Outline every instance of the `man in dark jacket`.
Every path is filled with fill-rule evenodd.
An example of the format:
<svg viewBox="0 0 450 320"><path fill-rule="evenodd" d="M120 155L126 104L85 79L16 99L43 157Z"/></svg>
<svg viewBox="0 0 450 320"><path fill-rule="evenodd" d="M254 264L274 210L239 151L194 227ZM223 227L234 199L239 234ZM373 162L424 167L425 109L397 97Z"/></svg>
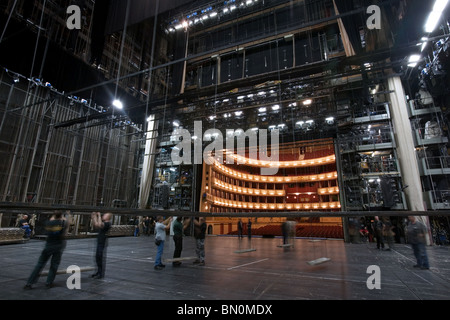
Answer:
<svg viewBox="0 0 450 320"><path fill-rule="evenodd" d="M188 218L183 221L183 218L179 215L174 222L173 225L173 238L175 246L173 257L175 259L180 258L183 247L183 235L185 230L189 225L189 220ZM181 265L181 261L174 261L172 265L177 266Z"/></svg>
<svg viewBox="0 0 450 320"><path fill-rule="evenodd" d="M45 246L34 269L31 274L25 286L25 289L32 289L32 285L36 283L40 274L48 261L51 257L51 263L49 272L47 278L46 285L48 288L52 287L61 259L65 246L65 240L70 222L70 215L68 219L63 216L62 211L57 210L54 214L47 222L45 228L47 233L47 237Z"/></svg>
<svg viewBox="0 0 450 320"><path fill-rule="evenodd" d="M205 241L207 225L204 217L200 217L198 220L194 218L194 236L196 243L196 253L198 257L198 259L194 261L194 264L201 265L199 266L204 266L205 264Z"/></svg>
<svg viewBox="0 0 450 320"><path fill-rule="evenodd" d="M98 230L96 256L97 272L91 276L96 279L100 279L104 277L105 273L106 249L107 245L108 233L111 227L111 223L110 221L112 217L112 213L107 213L102 216L99 212L95 212L91 214L92 221L94 228Z"/></svg>

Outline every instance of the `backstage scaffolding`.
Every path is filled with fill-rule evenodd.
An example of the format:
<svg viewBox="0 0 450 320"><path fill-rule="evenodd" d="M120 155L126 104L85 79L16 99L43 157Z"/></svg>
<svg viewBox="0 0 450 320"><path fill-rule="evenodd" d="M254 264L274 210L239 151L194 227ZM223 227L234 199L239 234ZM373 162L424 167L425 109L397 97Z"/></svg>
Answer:
<svg viewBox="0 0 450 320"><path fill-rule="evenodd" d="M0 90L7 99L0 104L2 120L0 130L0 154L2 159L1 170L0 194L2 202L9 202L116 207L118 202L126 203L128 207L136 207L138 200L142 145L136 137L142 135L142 129L131 121L125 114L91 103L87 100L72 96L68 97L49 84L35 78L30 79L6 69L0 74ZM83 123L70 123L70 119L92 116L99 115L98 119ZM10 216L8 224L12 224Z"/></svg>

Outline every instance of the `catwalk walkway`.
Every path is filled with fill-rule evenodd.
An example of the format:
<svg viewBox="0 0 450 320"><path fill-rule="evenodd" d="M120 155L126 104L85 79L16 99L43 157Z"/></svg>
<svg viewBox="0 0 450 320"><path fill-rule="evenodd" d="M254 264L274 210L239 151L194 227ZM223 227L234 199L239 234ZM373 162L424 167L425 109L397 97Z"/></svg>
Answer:
<svg viewBox="0 0 450 320"><path fill-rule="evenodd" d="M32 290L24 290L23 287L39 256L44 244L42 240L31 240L24 244L0 245L0 300L178 300L182 301L209 300L364 300L446 300L450 298L450 246L427 247L431 268L427 270L416 269L412 251L409 245L397 244L392 251L378 251L375 243L349 244L339 240L312 241L308 239L295 239L295 247L281 248L281 238L252 238L251 242L246 238L210 236L206 240L206 266L196 266L190 261L184 261L181 266L175 267L169 262L164 270L158 271L153 268L156 251L154 236L110 238L107 255L106 277L102 279L91 279L92 271L81 273L81 290L69 290L65 284L70 275L58 275L53 288L47 289L42 277ZM95 238L69 240L59 269L74 265L81 267L94 266ZM373 274L366 271L371 264L380 267L380 288L368 289L367 280ZM194 238L185 237L182 257L195 257ZM164 253L165 260L171 258L174 247L172 239L168 237ZM317 265L306 263L322 257L331 258L329 262ZM246 253L245 249L255 249Z"/></svg>

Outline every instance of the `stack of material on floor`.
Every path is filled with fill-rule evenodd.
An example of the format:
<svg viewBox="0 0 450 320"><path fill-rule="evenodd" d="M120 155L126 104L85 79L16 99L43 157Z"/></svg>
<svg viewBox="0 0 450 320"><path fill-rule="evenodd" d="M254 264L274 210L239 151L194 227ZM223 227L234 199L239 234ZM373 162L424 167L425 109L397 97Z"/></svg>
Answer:
<svg viewBox="0 0 450 320"><path fill-rule="evenodd" d="M0 228L0 242L1 242L22 241L24 236L24 230L19 228Z"/></svg>
<svg viewBox="0 0 450 320"><path fill-rule="evenodd" d="M110 229L108 235L111 236L133 236L134 232L135 226L131 225L112 225Z"/></svg>

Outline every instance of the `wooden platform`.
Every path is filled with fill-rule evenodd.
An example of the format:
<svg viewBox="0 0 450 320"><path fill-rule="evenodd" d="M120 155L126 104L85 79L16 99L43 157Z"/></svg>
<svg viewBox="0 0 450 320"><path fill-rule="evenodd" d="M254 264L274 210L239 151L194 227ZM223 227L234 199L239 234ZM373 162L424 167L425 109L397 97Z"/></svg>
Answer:
<svg viewBox="0 0 450 320"><path fill-rule="evenodd" d="M292 247L295 245L291 244L283 244L281 245L276 246L282 248Z"/></svg>
<svg viewBox="0 0 450 320"><path fill-rule="evenodd" d="M331 260L330 258L329 258L324 257L320 258L310 261L307 262L308 264L314 266L314 265L318 265L328 262L332 261Z"/></svg>
<svg viewBox="0 0 450 320"><path fill-rule="evenodd" d="M189 261L198 259L198 257L194 256L192 257L185 257L177 258L167 259L163 259L163 262L167 263L178 262Z"/></svg>
<svg viewBox="0 0 450 320"><path fill-rule="evenodd" d="M94 267L80 267L80 272L85 272L94 271L97 269ZM56 274L59 275L64 275L68 274L67 271L67 269L59 269ZM48 275L49 271L50 270L45 270L47 271L43 271L40 275L41 277L46 276Z"/></svg>
<svg viewBox="0 0 450 320"><path fill-rule="evenodd" d="M244 253L253 252L257 250L255 249L244 249L240 250L234 251L234 253L239 253L237 254Z"/></svg>

